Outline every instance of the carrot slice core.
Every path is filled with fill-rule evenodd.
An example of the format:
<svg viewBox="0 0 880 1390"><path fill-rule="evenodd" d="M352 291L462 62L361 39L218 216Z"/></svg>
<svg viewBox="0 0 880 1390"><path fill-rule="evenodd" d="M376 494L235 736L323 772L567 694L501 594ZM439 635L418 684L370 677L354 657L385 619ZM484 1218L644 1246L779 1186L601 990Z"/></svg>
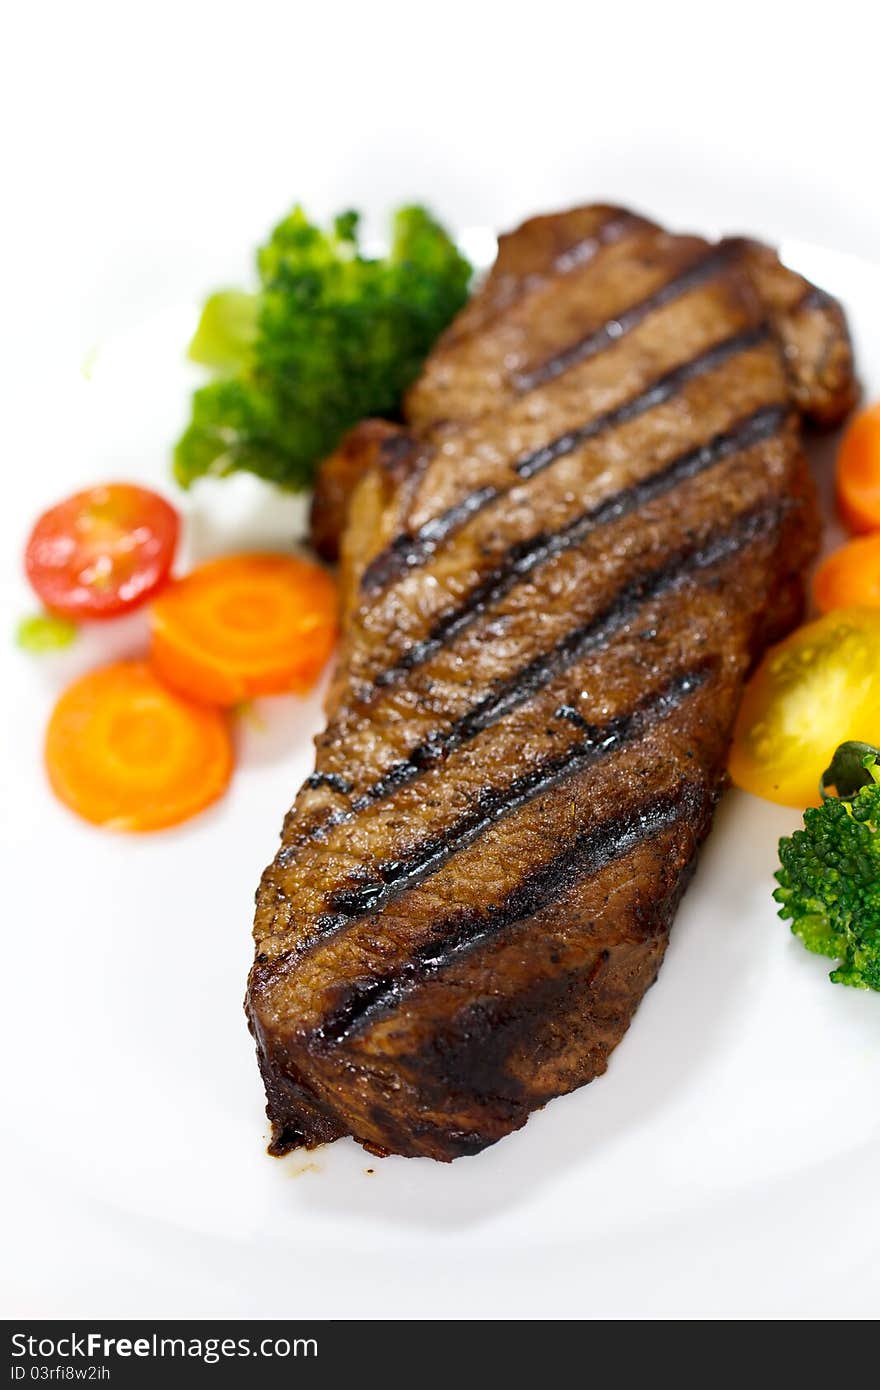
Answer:
<svg viewBox="0 0 880 1390"><path fill-rule="evenodd" d="M331 654L336 635L337 594L333 580L320 566L293 556L252 554L226 557L203 565L167 587L151 609L152 661L165 681L193 699L228 707L257 695L292 691L303 694L314 682Z"/></svg>
<svg viewBox="0 0 880 1390"><path fill-rule="evenodd" d="M46 766L52 788L65 805L89 822L111 828L138 831L158 829L180 823L218 798L227 787L234 760L228 721L221 712L187 702L165 687L145 661L127 661L100 668L75 681L61 696L49 721L45 745Z"/></svg>

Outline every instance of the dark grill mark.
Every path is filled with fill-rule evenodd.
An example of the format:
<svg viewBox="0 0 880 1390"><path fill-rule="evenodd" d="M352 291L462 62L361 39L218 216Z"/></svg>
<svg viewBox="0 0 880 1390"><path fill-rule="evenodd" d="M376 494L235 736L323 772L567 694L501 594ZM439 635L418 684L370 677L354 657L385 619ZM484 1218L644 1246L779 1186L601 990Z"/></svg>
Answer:
<svg viewBox="0 0 880 1390"><path fill-rule="evenodd" d="M558 273L565 274L588 263L604 246L612 244L622 239L628 233L651 225L638 216L628 213L623 213L611 217L599 227L595 233L556 256L553 262L553 269Z"/></svg>
<svg viewBox="0 0 880 1390"><path fill-rule="evenodd" d="M407 570L421 566L446 538L501 494L498 488L488 485L468 495L462 501L424 524L415 534L404 532L399 535L367 565L361 579L361 587L368 593L377 592Z"/></svg>
<svg viewBox="0 0 880 1390"><path fill-rule="evenodd" d="M359 691L361 702L368 702L377 691L395 683L408 672L425 663L540 565L581 544L592 531L619 519L733 455L773 436L785 421L789 408L783 404L760 408L705 443L679 455L654 474L606 498L555 533L543 533L511 547L498 567L470 592L459 606L441 617L424 640L414 643L393 665L377 675L373 683Z"/></svg>
<svg viewBox="0 0 880 1390"><path fill-rule="evenodd" d="M524 393L557 378L575 365L594 356L630 332L652 313L664 307L703 284L728 265L734 254L733 247L722 245L702 254L681 272L640 301L628 307L594 331L529 371L514 375L513 384L517 390Z"/></svg>
<svg viewBox="0 0 880 1390"><path fill-rule="evenodd" d="M607 430L628 422L670 399L686 383L714 369L736 355L768 340L768 326L761 323L724 340L664 374L647 388L623 403L518 460L512 467L521 478L530 478L586 442ZM401 533L366 566L361 581L363 591L372 593L384 587L406 571L421 566L445 540L474 515L509 490L487 484L426 523L416 533Z"/></svg>
<svg viewBox="0 0 880 1390"><path fill-rule="evenodd" d="M340 1005L325 1020L317 1031L321 1039L334 1044L375 1019L379 1014L395 1007L404 995L448 966L454 959L519 922L528 919L560 898L577 880L597 872L681 820L696 822L705 795L698 785L685 782L673 792L662 795L626 815L613 818L577 835L559 854L527 876L501 903L488 905L484 910L465 910L438 923L436 939L422 946L393 972L353 985Z"/></svg>
<svg viewBox="0 0 880 1390"><path fill-rule="evenodd" d="M555 717L564 719L573 724L577 727L585 730L590 728L589 724L572 705L565 704L561 704L555 712Z"/></svg>
<svg viewBox="0 0 880 1390"><path fill-rule="evenodd" d="M766 532L776 521L784 501L775 497L755 511L740 516L729 530L720 532L701 548L679 551L655 569L625 584L602 614L568 634L555 647L537 657L498 686L466 714L454 722L446 733L436 732L415 749L407 760L396 765L352 805L359 810L373 800L382 798L517 708L594 648L603 645L631 619L642 604L684 581L689 574L709 567L730 556Z"/></svg>
<svg viewBox="0 0 880 1390"><path fill-rule="evenodd" d="M573 710L569 713L579 720L585 736L556 757L544 760L517 777L506 787L485 787L468 813L441 833L426 840L401 858L378 864L374 877L354 888L337 890L328 901L334 914L320 918L316 924L321 933L334 930L349 921L382 909L391 901L439 871L453 856L474 843L487 829L564 780L610 754L666 716L706 682L715 667L704 663L688 671L678 674L661 689L650 693L631 710L618 715L603 726L590 725Z"/></svg>
<svg viewBox="0 0 880 1390"><path fill-rule="evenodd" d="M735 518L725 531L718 530L702 546L679 549L661 565L624 584L601 614L567 634L548 652L541 654L504 681L445 730L436 730L352 801L349 808L332 813L311 829L307 838L319 841L331 828L349 821L375 802L388 797L523 704L593 650L602 647L634 618L643 604L679 586L692 576L729 558L770 532L791 502L777 495ZM300 844L296 842L280 849L278 863L286 864L296 857Z"/></svg>
<svg viewBox="0 0 880 1390"><path fill-rule="evenodd" d="M714 369L739 353L756 346L768 337L767 325L762 323L722 341L693 359L665 373L648 388L610 411L589 421L578 429L561 436L549 444L522 457L514 466L520 477L528 479L544 470L559 458L571 453L576 447L608 429L627 423L670 399L689 381Z"/></svg>
<svg viewBox="0 0 880 1390"><path fill-rule="evenodd" d="M349 795L353 789L352 783L340 775L335 773L314 772L306 778L305 784L308 788L315 789L325 786L343 795Z"/></svg>

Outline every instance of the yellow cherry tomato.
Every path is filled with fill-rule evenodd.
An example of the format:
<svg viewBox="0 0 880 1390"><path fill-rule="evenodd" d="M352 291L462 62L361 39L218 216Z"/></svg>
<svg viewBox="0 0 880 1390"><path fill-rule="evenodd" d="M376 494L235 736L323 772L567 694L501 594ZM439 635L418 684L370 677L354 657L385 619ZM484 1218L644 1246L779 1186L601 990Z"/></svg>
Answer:
<svg viewBox="0 0 880 1390"><path fill-rule="evenodd" d="M769 800L798 808L820 803L818 783L838 744L851 739L880 745L880 608L855 607L836 610L800 628L768 652L746 688L737 723L728 767L734 785Z"/></svg>

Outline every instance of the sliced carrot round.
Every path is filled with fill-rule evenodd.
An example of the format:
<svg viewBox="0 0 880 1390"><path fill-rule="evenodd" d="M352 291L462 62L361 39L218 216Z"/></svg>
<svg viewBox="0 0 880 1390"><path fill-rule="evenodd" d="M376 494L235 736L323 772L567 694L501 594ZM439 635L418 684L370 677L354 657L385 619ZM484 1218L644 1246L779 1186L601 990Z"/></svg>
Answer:
<svg viewBox="0 0 880 1390"><path fill-rule="evenodd" d="M814 601L822 614L839 608L862 605L880 606L880 533L855 538L825 558L817 570L813 582Z"/></svg>
<svg viewBox="0 0 880 1390"><path fill-rule="evenodd" d="M313 685L332 652L336 636L337 593L332 577L318 565L294 556L246 553L205 563L183 578L171 583L154 603L151 613L152 646L150 655L157 670L168 683L193 699L229 707L257 695L287 692L304 693Z"/></svg>
<svg viewBox="0 0 880 1390"><path fill-rule="evenodd" d="M880 402L857 414L846 431L838 454L836 478L839 510L846 524L855 532L862 533L880 529Z"/></svg>
<svg viewBox="0 0 880 1390"><path fill-rule="evenodd" d="M61 801L90 823L121 830L146 831L174 825L193 815L221 796L228 783L234 759L228 720L221 712L188 702L166 688L145 661L124 661L97 669L73 683L60 697L50 719L45 740L45 761L51 785Z"/></svg>

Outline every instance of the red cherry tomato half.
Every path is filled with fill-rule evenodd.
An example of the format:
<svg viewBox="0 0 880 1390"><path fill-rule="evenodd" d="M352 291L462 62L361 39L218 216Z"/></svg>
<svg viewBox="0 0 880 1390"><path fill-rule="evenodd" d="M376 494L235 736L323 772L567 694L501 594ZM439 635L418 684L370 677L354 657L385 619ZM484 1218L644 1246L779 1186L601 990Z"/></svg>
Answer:
<svg viewBox="0 0 880 1390"><path fill-rule="evenodd" d="M115 483L91 488L72 496L46 511L38 520L27 543L25 561L28 579L47 609L72 619L106 619L125 613L147 601L162 586L170 571L179 534L179 518L175 509L158 494L136 485Z"/></svg>

